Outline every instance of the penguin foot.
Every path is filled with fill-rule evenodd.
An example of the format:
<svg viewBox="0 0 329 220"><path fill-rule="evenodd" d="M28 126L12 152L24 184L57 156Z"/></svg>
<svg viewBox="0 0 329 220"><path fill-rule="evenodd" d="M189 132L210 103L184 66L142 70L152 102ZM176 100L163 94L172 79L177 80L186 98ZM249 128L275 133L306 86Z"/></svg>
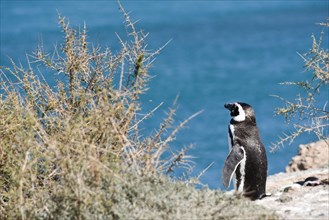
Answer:
<svg viewBox="0 0 329 220"><path fill-rule="evenodd" d="M273 195L270 193L266 193L259 196L261 197L257 198L260 200L266 197L269 197Z"/></svg>

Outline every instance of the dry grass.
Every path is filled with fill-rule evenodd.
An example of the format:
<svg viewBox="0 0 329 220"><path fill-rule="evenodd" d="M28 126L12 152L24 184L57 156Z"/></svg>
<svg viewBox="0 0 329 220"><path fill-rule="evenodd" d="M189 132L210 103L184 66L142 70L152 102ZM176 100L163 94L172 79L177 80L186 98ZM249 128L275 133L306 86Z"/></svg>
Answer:
<svg viewBox="0 0 329 220"><path fill-rule="evenodd" d="M153 135L146 137L140 134L140 122L152 115L153 111L143 116L139 98L147 89L147 83L150 78L149 69L155 57L162 49L152 52L146 49L146 35L136 29L128 14L121 8L127 29L128 39L125 43L120 37L121 50L114 54L107 48L92 47L87 41L86 24L81 32L72 29L66 19L60 15L59 21L65 37L62 47L48 54L40 45L35 53L27 56L28 68L12 63L12 68L1 68L0 132L0 219L13 219L136 219L208 218L225 219L238 218L242 215L257 218L273 218L275 215L247 201L225 196L220 192L208 190L197 190L188 182L176 182L163 175L180 166L190 168L190 161L185 148L177 152L172 151L169 144L174 140L178 130L199 112L172 128L172 124L175 113L175 108L169 110L168 116ZM49 86L43 74L59 76L55 86Z"/></svg>

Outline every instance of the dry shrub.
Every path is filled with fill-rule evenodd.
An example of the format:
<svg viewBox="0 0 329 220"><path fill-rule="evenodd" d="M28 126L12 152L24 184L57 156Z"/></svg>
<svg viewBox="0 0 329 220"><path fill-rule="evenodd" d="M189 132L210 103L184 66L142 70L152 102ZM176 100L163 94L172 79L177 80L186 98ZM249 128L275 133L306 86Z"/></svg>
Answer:
<svg viewBox="0 0 329 220"><path fill-rule="evenodd" d="M285 118L287 122L293 124L293 131L287 134L285 132L281 138L272 146L272 151L283 146L288 142L290 144L299 136L305 133L313 133L319 138L317 139L326 141L328 146L329 124L328 92L329 78L329 55L328 50L325 46L328 46L328 36L325 36L324 32L322 32L318 40L313 34L312 37L313 43L311 49L307 53L300 55L304 61L306 70L310 73L310 80L305 80L297 82L285 82L280 84L297 86L301 91L294 100L288 100L282 97L274 96L283 101L284 105L285 106L276 108L276 114L281 115ZM328 29L329 23L325 22L319 24Z"/></svg>

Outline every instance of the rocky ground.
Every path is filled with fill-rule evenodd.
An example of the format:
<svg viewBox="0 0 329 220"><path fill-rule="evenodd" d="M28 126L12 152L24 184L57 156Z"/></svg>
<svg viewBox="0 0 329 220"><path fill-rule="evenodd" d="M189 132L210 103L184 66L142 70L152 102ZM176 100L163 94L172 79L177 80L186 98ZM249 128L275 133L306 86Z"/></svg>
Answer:
<svg viewBox="0 0 329 220"><path fill-rule="evenodd" d="M286 169L287 173L280 173L268 177L267 184L267 192L272 194L270 196L257 201L256 203L274 211L285 219L329 219L329 149L328 141L321 141L305 145L301 145L297 156L293 158ZM309 177L316 177L312 179L312 181L304 181Z"/></svg>
<svg viewBox="0 0 329 220"><path fill-rule="evenodd" d="M328 165L329 155L329 146L328 148L329 139L325 140L327 141L323 140L316 142L311 143L304 145L300 145L298 154L294 157L292 159L289 164L286 168L286 172L293 172L303 170L307 170L309 169L322 167L326 165Z"/></svg>

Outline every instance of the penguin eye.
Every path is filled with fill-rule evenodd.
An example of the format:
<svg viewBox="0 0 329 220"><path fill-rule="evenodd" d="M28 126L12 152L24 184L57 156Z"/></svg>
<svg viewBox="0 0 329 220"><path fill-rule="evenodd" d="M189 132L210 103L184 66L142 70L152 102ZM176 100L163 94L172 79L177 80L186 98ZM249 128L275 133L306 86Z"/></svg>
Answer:
<svg viewBox="0 0 329 220"><path fill-rule="evenodd" d="M231 116L238 116L239 114L239 109L237 105L233 105L235 106L231 109Z"/></svg>

